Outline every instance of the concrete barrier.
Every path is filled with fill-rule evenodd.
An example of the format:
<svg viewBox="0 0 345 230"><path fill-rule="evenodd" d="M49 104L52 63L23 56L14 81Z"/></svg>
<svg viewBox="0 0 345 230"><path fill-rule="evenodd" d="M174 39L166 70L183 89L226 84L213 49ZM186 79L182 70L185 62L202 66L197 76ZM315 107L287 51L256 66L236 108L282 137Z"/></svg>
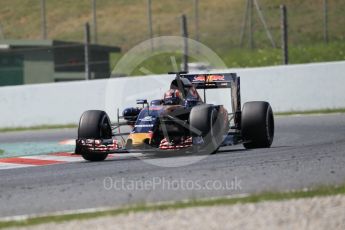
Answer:
<svg viewBox="0 0 345 230"><path fill-rule="evenodd" d="M101 80L32 85L0 87L0 127L21 127L48 124L62 124L77 123L82 112L89 109L97 109L106 110L114 120L116 116L116 107L122 111L125 107L134 106L136 98L146 98L150 100L160 98L168 88L170 81L175 77L170 75L154 75L156 76L134 77ZM254 100L262 100L269 101L276 112L303 110L324 109L345 108L345 61L337 62L254 68L233 69L219 70L215 72L236 72L241 76L242 96L242 102ZM209 102L216 102L229 105L229 99L228 90L209 90L207 100Z"/></svg>
<svg viewBox="0 0 345 230"><path fill-rule="evenodd" d="M341 62L333 62L312 64L294 65L270 67L241 69L233 69L232 71L236 72L241 76L242 86L242 101L259 100L265 100L270 102L275 111L301 111L323 109L345 108L345 61Z"/></svg>

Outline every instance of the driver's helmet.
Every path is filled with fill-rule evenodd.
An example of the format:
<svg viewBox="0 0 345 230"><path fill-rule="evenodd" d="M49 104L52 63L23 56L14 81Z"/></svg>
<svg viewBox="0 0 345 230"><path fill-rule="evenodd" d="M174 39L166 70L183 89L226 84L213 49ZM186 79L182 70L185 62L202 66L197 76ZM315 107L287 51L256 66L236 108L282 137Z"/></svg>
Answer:
<svg viewBox="0 0 345 230"><path fill-rule="evenodd" d="M176 105L181 104L182 100L181 92L179 90L175 89L169 89L164 95L164 99L163 97L164 104L169 105Z"/></svg>

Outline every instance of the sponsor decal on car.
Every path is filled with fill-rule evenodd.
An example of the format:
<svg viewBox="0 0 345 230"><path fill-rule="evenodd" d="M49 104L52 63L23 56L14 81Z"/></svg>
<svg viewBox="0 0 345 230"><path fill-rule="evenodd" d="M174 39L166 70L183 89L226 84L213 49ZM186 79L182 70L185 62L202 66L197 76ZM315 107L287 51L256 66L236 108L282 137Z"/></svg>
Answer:
<svg viewBox="0 0 345 230"><path fill-rule="evenodd" d="M155 118L151 116L147 116L141 119L140 120L140 121L147 122L152 122Z"/></svg>
<svg viewBox="0 0 345 230"><path fill-rule="evenodd" d="M224 75L199 75L194 77L193 82L199 81L203 82L207 81L205 82L221 81L224 81L225 79Z"/></svg>
<svg viewBox="0 0 345 230"><path fill-rule="evenodd" d="M155 125L153 124L138 124L140 125L135 125L135 127L145 128L149 127L153 127Z"/></svg>

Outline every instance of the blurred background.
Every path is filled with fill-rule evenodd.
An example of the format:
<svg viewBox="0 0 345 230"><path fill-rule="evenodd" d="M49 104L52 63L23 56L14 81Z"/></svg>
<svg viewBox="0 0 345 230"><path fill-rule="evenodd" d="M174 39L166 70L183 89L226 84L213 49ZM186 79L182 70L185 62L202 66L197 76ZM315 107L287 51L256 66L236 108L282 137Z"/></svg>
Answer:
<svg viewBox="0 0 345 230"><path fill-rule="evenodd" d="M187 18L188 37L199 41L214 50L224 61L228 67L244 67L278 65L283 63L282 51L281 14L280 4L284 4L287 8L289 63L304 63L341 60L345 60L345 0L339 0L172 0L65 0L0 0L0 85L7 85L83 79L84 61L85 23L90 22L90 43L99 45L90 47L91 56L90 61L92 72L91 79L109 77L109 73L123 54L137 44L153 37L174 35L181 36L181 15L185 14ZM147 68L154 73L165 73L171 70L170 58L156 58L146 61ZM30 62L51 64L50 70L46 69L45 76L39 77L41 70L35 72L38 66L24 67ZM4 79L4 75L9 76L9 71L14 71L22 68L25 75L17 80ZM36 80L27 80L25 74L35 75ZM48 52L53 53L51 57L42 58ZM143 75L139 71L134 71L132 75ZM29 51L31 57L25 57Z"/></svg>

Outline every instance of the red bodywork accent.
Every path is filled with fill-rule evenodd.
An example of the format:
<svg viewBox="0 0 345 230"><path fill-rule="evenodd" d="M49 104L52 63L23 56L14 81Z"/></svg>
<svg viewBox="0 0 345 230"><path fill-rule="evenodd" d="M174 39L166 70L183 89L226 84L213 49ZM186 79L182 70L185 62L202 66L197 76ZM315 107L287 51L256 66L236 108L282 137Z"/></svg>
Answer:
<svg viewBox="0 0 345 230"><path fill-rule="evenodd" d="M175 150L180 149L187 148L192 146L192 139L193 138L189 137L185 139L181 139L180 142L176 143L167 142L169 141L165 138L162 140L159 146L159 149L164 150Z"/></svg>
<svg viewBox="0 0 345 230"><path fill-rule="evenodd" d="M101 142L101 140L86 139L85 142L83 139L82 143L83 141L82 145L87 147L88 149L92 151L92 150L97 151L111 151L118 150L119 148L118 140L114 139L112 144L104 145Z"/></svg>
<svg viewBox="0 0 345 230"><path fill-rule="evenodd" d="M28 165L34 165L38 166L45 165L57 164L62 162L63 161L47 160L36 159L22 158L3 158L5 159L0 159L0 162L5 163L23 164Z"/></svg>

